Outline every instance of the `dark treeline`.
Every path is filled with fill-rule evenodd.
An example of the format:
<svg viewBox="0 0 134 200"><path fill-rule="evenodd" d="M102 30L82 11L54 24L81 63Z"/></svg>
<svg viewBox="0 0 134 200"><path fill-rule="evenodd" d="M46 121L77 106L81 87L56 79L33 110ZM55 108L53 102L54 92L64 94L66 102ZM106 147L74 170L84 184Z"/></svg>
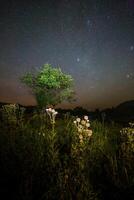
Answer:
<svg viewBox="0 0 134 200"><path fill-rule="evenodd" d="M102 122L107 122L109 123L113 121L125 125L129 123L127 122L134 121L134 100L130 101L128 101L120 104L116 107L108 108L101 110L98 108L93 111L90 111L82 107L76 107L73 109L67 109L59 108L55 109L59 112L58 117L61 118L64 114L68 114L70 115L82 117L84 115L88 115L91 120L95 120L96 119ZM25 108L25 114L31 114L36 111L37 111L37 107L35 106L25 106L18 104L18 108L23 107ZM0 103L0 107L3 107L1 106L5 105L9 103Z"/></svg>

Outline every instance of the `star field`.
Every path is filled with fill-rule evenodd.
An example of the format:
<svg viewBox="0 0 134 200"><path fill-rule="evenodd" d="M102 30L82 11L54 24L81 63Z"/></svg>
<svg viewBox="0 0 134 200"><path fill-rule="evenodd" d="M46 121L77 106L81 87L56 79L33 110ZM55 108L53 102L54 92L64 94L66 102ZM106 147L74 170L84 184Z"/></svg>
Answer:
<svg viewBox="0 0 134 200"><path fill-rule="evenodd" d="M34 72L40 68L44 63L50 63L55 67L60 66L63 71L72 75L75 82L76 100L73 104L65 103L58 106L69 107L82 106L89 109L112 107L124 101L134 99L134 12L134 0L103 0L102 2L98 0L63 0L55 1L57 0L35 1L30 0L28 1L4 1L1 6L0 11L0 42L1 46L0 53L0 101L15 102L27 105L35 104L36 102L29 89L20 83L20 77L26 72Z"/></svg>

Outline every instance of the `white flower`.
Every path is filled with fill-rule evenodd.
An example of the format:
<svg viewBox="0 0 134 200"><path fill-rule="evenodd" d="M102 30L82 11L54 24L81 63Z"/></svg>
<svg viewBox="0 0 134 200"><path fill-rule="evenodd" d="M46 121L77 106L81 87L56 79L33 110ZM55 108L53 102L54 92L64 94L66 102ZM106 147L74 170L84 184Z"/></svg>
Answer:
<svg viewBox="0 0 134 200"><path fill-rule="evenodd" d="M57 110L56 112L55 110L52 114L53 116L54 114L54 116L58 114Z"/></svg>
<svg viewBox="0 0 134 200"><path fill-rule="evenodd" d="M84 125L86 124L86 121L85 120L81 120L81 124Z"/></svg>
<svg viewBox="0 0 134 200"><path fill-rule="evenodd" d="M46 111L47 113L51 113L52 112L52 108L47 108Z"/></svg>
<svg viewBox="0 0 134 200"><path fill-rule="evenodd" d="M72 123L76 124L78 122L76 120Z"/></svg>
<svg viewBox="0 0 134 200"><path fill-rule="evenodd" d="M55 113L55 110L53 109L50 110L52 111L50 112Z"/></svg>
<svg viewBox="0 0 134 200"><path fill-rule="evenodd" d="M81 133L82 133L82 129L80 128L78 128L78 132Z"/></svg>
<svg viewBox="0 0 134 200"><path fill-rule="evenodd" d="M83 137L80 133L79 138L81 141L83 138Z"/></svg>
<svg viewBox="0 0 134 200"><path fill-rule="evenodd" d="M56 109L49 108L47 109L46 110L46 111L50 118L52 124L56 123L55 122L55 118L58 113L58 112L54 110Z"/></svg>
<svg viewBox="0 0 134 200"><path fill-rule="evenodd" d="M87 130L87 136L90 137L92 136L92 130Z"/></svg>
<svg viewBox="0 0 134 200"><path fill-rule="evenodd" d="M86 123L86 127L90 127L90 123Z"/></svg>
<svg viewBox="0 0 134 200"><path fill-rule="evenodd" d="M79 122L82 120L79 118L77 118L76 121Z"/></svg>
<svg viewBox="0 0 134 200"><path fill-rule="evenodd" d="M78 127L81 129L83 129L83 127L80 123Z"/></svg>
<svg viewBox="0 0 134 200"><path fill-rule="evenodd" d="M84 116L84 119L87 120L88 120L88 116Z"/></svg>
<svg viewBox="0 0 134 200"><path fill-rule="evenodd" d="M45 110L47 111L45 112L50 113L51 112L50 108Z"/></svg>
<svg viewBox="0 0 134 200"><path fill-rule="evenodd" d="M80 139L80 143L84 142L82 141L84 140Z"/></svg>

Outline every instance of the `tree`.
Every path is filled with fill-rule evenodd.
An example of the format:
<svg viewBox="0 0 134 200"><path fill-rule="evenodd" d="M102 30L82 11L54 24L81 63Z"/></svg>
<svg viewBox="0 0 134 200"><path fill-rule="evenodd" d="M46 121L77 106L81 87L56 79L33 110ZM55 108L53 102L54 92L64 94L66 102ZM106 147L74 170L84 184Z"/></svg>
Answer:
<svg viewBox="0 0 134 200"><path fill-rule="evenodd" d="M59 103L60 103L65 100L71 100L73 96L74 93L72 88L73 84L73 80L71 76L66 74L62 72L60 68L53 68L50 64L46 64L41 68L40 72L39 70L36 74L28 73L26 73L21 79L21 81L31 88L33 93L34 94L36 98L37 104L40 108L43 108L47 106L48 105L56 105Z"/></svg>

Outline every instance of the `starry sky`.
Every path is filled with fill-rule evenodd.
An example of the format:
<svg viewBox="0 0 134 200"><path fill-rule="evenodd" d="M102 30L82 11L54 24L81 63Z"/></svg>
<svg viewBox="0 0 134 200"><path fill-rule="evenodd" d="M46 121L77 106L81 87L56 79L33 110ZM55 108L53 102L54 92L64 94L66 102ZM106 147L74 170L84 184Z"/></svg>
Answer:
<svg viewBox="0 0 134 200"><path fill-rule="evenodd" d="M72 103L63 103L58 107L72 108L76 106L81 106L90 110L97 108L113 107L125 101L134 99L134 0L46 0L42 1L30 0L24 1L10 0L5 0L1 3L0 10L0 102L4 102L19 103L25 105L32 105L36 104L35 98L31 93L30 89L23 85L20 81L20 77L27 72L34 72L39 69L44 63L50 63L55 67L60 66L64 73L71 74L74 79L75 90L76 94L76 101Z"/></svg>

